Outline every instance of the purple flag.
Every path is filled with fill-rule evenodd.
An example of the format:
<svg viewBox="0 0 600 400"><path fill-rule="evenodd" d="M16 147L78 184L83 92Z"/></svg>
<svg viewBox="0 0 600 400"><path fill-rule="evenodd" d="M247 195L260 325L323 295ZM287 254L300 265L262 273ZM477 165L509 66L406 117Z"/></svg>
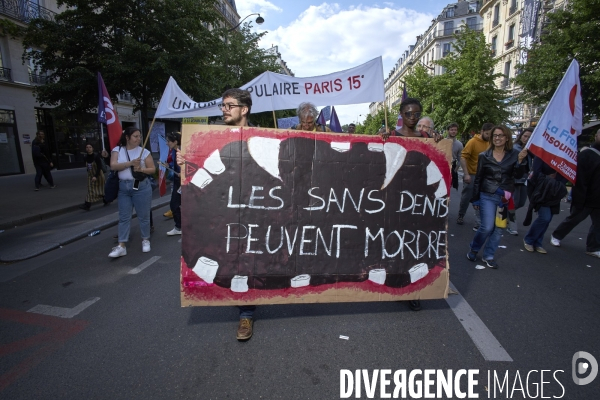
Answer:
<svg viewBox="0 0 600 400"><path fill-rule="evenodd" d="M321 125L326 126L327 119L325 118L325 114L324 112L325 108L321 109L320 113L315 123L318 125Z"/></svg>
<svg viewBox="0 0 600 400"><path fill-rule="evenodd" d="M343 131L341 126L336 112L334 107L332 107L330 123L330 128L333 132L342 133Z"/></svg>

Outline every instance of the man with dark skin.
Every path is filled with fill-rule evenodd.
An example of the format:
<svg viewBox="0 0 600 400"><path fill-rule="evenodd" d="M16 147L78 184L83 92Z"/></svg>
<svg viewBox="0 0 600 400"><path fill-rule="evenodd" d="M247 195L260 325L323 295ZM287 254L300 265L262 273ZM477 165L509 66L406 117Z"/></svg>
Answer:
<svg viewBox="0 0 600 400"><path fill-rule="evenodd" d="M385 142L390 136L417 137L424 137L422 133L416 130L416 126L422 114L422 106L419 100L414 98L405 98L400 105L400 114L402 115L403 125L399 130L394 130L380 131L379 134ZM437 132L433 132L433 137L437 143L442 137Z"/></svg>

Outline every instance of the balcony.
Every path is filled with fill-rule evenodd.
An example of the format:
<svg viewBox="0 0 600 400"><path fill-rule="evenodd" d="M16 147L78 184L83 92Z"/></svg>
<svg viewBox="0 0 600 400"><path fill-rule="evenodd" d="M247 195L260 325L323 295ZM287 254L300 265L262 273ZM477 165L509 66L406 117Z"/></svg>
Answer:
<svg viewBox="0 0 600 400"><path fill-rule="evenodd" d="M505 46L507 50L513 47L514 47L514 41L515 40L511 39L505 43Z"/></svg>
<svg viewBox="0 0 600 400"><path fill-rule="evenodd" d="M508 88L510 86L510 82L509 78L504 78L501 83L501 88L504 89Z"/></svg>
<svg viewBox="0 0 600 400"><path fill-rule="evenodd" d="M8 81L12 82L11 69L5 68L0 68L0 80Z"/></svg>
<svg viewBox="0 0 600 400"><path fill-rule="evenodd" d="M55 13L51 10L29 1L19 0L0 0L0 14L4 15L21 22L28 23L32 20L37 18L51 21L54 20Z"/></svg>
<svg viewBox="0 0 600 400"><path fill-rule="evenodd" d="M50 81L49 77L45 75L29 73L29 79L30 83L42 85L47 83Z"/></svg>
<svg viewBox="0 0 600 400"><path fill-rule="evenodd" d="M495 17L494 18L492 24L492 28L494 28L499 25L499 17L497 16Z"/></svg>
<svg viewBox="0 0 600 400"><path fill-rule="evenodd" d="M227 21L232 27L237 25L238 21L233 14L229 11L227 7L223 2L219 2L219 3L215 5L215 6L225 18Z"/></svg>

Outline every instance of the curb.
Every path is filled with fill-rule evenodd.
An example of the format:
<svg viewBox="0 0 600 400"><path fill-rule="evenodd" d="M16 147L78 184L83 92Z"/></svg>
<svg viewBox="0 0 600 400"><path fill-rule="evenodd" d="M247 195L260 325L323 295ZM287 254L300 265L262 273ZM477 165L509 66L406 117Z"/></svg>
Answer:
<svg viewBox="0 0 600 400"><path fill-rule="evenodd" d="M3 230L13 228L16 226L21 226L35 222L36 222L65 214L79 209L79 204L70 206L55 210L53 210L43 213L29 216L2 223L0 223L0 230Z"/></svg>
<svg viewBox="0 0 600 400"><path fill-rule="evenodd" d="M118 210L117 212L100 218L80 227L85 229L80 230L78 233L61 235L59 242L50 244L46 247L33 249L29 245L27 249L27 254L17 255L10 255L0 256L0 262L7 263L12 263L29 259L59 248L63 246L71 243L88 236L89 233L95 230L103 230L118 224ZM170 201L170 196L163 196L165 197L154 200L150 209L153 210L169 205ZM138 214L134 212L131 218L136 218Z"/></svg>

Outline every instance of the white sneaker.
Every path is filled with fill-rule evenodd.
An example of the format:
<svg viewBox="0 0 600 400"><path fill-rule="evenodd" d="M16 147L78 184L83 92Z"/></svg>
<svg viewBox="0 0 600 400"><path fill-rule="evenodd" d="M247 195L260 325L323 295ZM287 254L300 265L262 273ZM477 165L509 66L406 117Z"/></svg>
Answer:
<svg viewBox="0 0 600 400"><path fill-rule="evenodd" d="M127 251L125 247L119 246L115 246L109 254L108 256L112 258L116 258L127 255Z"/></svg>
<svg viewBox="0 0 600 400"><path fill-rule="evenodd" d="M171 231L167 232L167 235L172 236L176 235L180 235L182 234L181 230L175 227Z"/></svg>
<svg viewBox="0 0 600 400"><path fill-rule="evenodd" d="M151 249L150 242L149 240L143 240L142 243L142 251L145 253L150 252Z"/></svg>
<svg viewBox="0 0 600 400"><path fill-rule="evenodd" d="M551 244L556 247L560 247L560 241L561 240L557 239L551 235Z"/></svg>
<svg viewBox="0 0 600 400"><path fill-rule="evenodd" d="M513 228L507 227L506 229L507 233L509 233L511 235L518 236L518 231L511 229Z"/></svg>
<svg viewBox="0 0 600 400"><path fill-rule="evenodd" d="M586 252L586 254L594 257L600 258L600 251L597 251L593 252Z"/></svg>

